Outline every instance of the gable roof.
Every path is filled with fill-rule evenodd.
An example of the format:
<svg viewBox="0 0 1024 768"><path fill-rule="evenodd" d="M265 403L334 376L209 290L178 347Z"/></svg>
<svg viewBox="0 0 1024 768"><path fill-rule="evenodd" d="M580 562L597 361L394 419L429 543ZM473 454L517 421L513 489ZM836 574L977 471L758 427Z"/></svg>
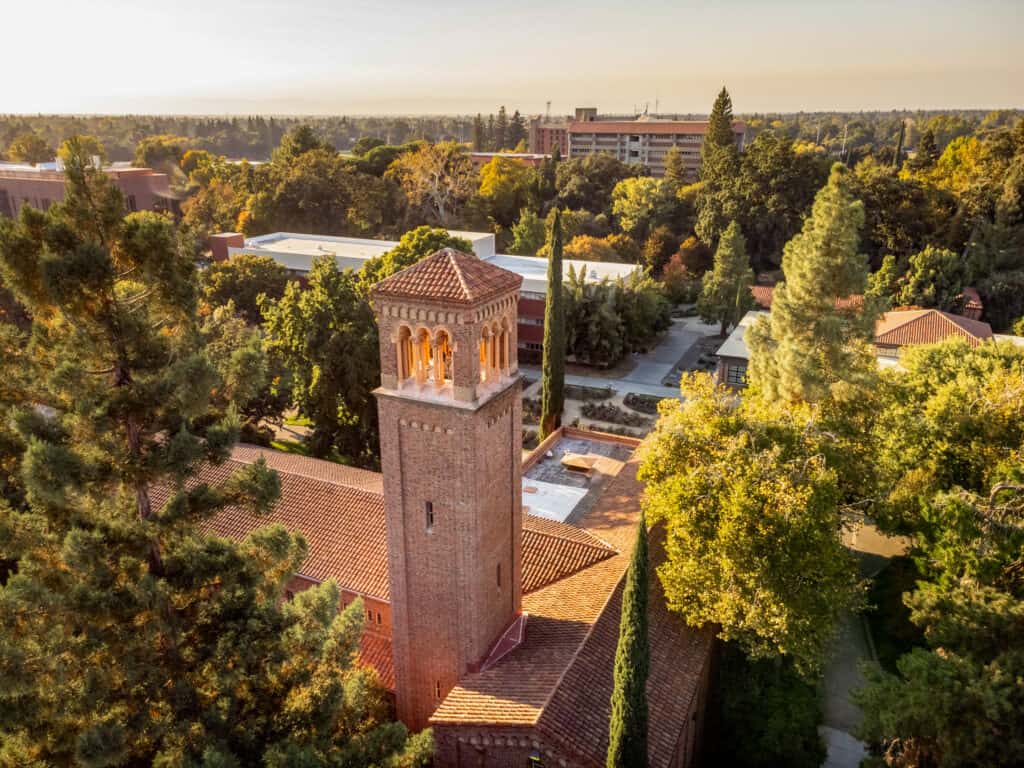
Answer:
<svg viewBox="0 0 1024 768"><path fill-rule="evenodd" d="M616 548L616 554L523 596L523 609L529 616L523 643L490 668L463 677L430 719L435 727L481 724L532 726L542 730L548 738L559 741L594 765L604 765L623 581L633 547L643 485L636 476L639 460L635 454L609 482L594 506L579 521L589 534ZM700 686L713 639L711 631L688 628L681 617L668 611L657 577L650 578L651 597L649 601L651 666L648 682L650 765L667 768L675 754L675 741L686 725L689 708ZM659 537L651 533L651 562L653 567L664 554Z"/></svg>
<svg viewBox="0 0 1024 768"><path fill-rule="evenodd" d="M770 310L773 302L775 285L751 285L751 292L756 303L761 309ZM863 295L858 294L854 294L847 297L837 297L835 300L835 305L837 309L853 309L861 307L864 301Z"/></svg>
<svg viewBox="0 0 1024 768"><path fill-rule="evenodd" d="M523 558L522 591L526 595L617 554L615 549L586 531L571 525L524 513L522 546Z"/></svg>
<svg viewBox="0 0 1024 768"><path fill-rule="evenodd" d="M235 446L229 460L218 466L206 465L192 483L220 484L241 468L263 457L269 467L277 471L281 485L280 499L272 511L264 516L257 516L242 507L226 507L201 524L204 529L219 536L239 540L258 529L278 522L290 531L302 533L308 545L308 556L299 568L299 575L319 581L334 578L344 589L386 601L390 599L387 566L386 534L381 474L249 445ZM154 504L161 505L171 496L171 488L162 486L154 489Z"/></svg>
<svg viewBox="0 0 1024 768"><path fill-rule="evenodd" d="M372 290L373 297L393 297L425 300L466 305L475 304L511 291L518 290L522 282L521 276L468 254L449 248L444 248L415 264L377 283Z"/></svg>
<svg viewBox="0 0 1024 768"><path fill-rule="evenodd" d="M993 338L990 324L981 321L932 309L912 309L891 311L884 314L876 325L874 343L884 346L901 346L934 343L955 335L964 338L974 348L983 340Z"/></svg>

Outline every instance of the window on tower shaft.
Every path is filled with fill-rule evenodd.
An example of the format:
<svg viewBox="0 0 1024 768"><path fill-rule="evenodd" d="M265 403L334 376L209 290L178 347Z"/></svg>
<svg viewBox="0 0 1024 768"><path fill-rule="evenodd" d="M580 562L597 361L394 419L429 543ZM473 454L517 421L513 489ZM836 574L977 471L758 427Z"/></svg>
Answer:
<svg viewBox="0 0 1024 768"><path fill-rule="evenodd" d="M432 531L434 524L434 513L432 501L426 501L424 505L425 511L426 530L429 532Z"/></svg>

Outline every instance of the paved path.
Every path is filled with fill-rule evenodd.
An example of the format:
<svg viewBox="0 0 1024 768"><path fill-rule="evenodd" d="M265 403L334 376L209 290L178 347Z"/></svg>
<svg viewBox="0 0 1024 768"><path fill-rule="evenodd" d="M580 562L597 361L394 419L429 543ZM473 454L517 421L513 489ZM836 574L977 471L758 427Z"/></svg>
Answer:
<svg viewBox="0 0 1024 768"><path fill-rule="evenodd" d="M823 684L824 701L823 706L824 723L820 731L828 746L828 755L823 768L857 768L867 753L865 745L853 736L852 732L861 722L864 713L850 700L850 692L861 687L865 682L859 668L862 662L877 662L870 640L868 626L863 616L848 613L841 619L831 658L825 670ZM872 523L863 523L844 533L844 542L858 558L862 575L866 577L874 575L887 563L888 559L905 551L910 541L903 538L883 536Z"/></svg>
<svg viewBox="0 0 1024 768"><path fill-rule="evenodd" d="M565 378L566 383L579 386L610 387L621 395L633 393L663 398L679 397L679 388L662 386L661 382L672 370L694 343L704 336L717 334L718 327L704 324L697 318L674 319L666 336L656 348L645 354L635 356L635 367L620 378L606 378L567 374ZM540 376L540 367L520 365L520 370L534 379Z"/></svg>

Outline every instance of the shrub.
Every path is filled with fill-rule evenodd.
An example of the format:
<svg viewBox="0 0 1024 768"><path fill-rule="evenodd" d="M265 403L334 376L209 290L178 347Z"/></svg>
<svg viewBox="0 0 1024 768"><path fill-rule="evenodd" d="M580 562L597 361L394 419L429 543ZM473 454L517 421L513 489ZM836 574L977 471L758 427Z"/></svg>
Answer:
<svg viewBox="0 0 1024 768"><path fill-rule="evenodd" d="M661 403L661 398L633 393L628 393L623 399L624 405L634 410L642 413L654 415L658 413L658 403Z"/></svg>
<svg viewBox="0 0 1024 768"><path fill-rule="evenodd" d="M585 402L581 409L581 413L588 418L629 426L650 426L650 420L638 414L629 412L610 402Z"/></svg>
<svg viewBox="0 0 1024 768"><path fill-rule="evenodd" d="M819 768L826 756L826 749L817 729L822 719L817 690L797 675L790 663L781 659L754 661L748 660L736 646L726 645L723 652L716 695L718 720L717 733L710 733L704 763L711 765L728 765L740 768L773 768L780 765L789 768Z"/></svg>
<svg viewBox="0 0 1024 768"><path fill-rule="evenodd" d="M609 387L593 387L578 385L567 384L565 388L565 394L567 399L579 400L583 401L592 400L606 400L610 398L614 395L614 390Z"/></svg>

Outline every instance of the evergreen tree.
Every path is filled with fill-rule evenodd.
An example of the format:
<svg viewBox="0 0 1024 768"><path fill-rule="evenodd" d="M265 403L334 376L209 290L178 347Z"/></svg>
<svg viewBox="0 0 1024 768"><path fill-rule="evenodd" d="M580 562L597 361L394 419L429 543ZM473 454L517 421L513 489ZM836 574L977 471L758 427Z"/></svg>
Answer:
<svg viewBox="0 0 1024 768"><path fill-rule="evenodd" d="M564 402L564 385L566 352L564 290L563 284L561 211L555 210L551 231L550 254L547 275L547 288L542 365L541 415L539 435L542 440L560 426Z"/></svg>
<svg viewBox="0 0 1024 768"><path fill-rule="evenodd" d="M528 132L525 119L518 110L515 110L509 123L508 130L508 146L514 149L516 149L520 143L526 141Z"/></svg>
<svg viewBox="0 0 1024 768"><path fill-rule="evenodd" d="M497 150L496 143L495 116L491 113L488 117L485 134L486 139L484 151L493 151Z"/></svg>
<svg viewBox="0 0 1024 768"><path fill-rule="evenodd" d="M878 308L872 299L865 299L861 308L851 297L865 294L868 266L866 257L858 253L859 231L864 221L863 203L852 198L848 168L836 162L826 186L817 194L811 215L805 220L802 231L785 246L782 266L786 280L775 287L770 317L755 324L746 334L750 351L750 381L759 385L769 397L792 401L817 401L826 395L831 385L841 379L853 380L875 371L875 364L867 345L873 333Z"/></svg>
<svg viewBox="0 0 1024 768"><path fill-rule="evenodd" d="M720 149L731 149L736 150L736 142L733 130L733 108L731 98L726 88L723 86L714 103L710 114L708 127L702 147L702 159L706 159L709 154Z"/></svg>
<svg viewBox="0 0 1024 768"><path fill-rule="evenodd" d="M64 201L43 213L25 207L19 222L0 221L0 273L33 316L32 335L19 364L32 370L21 393L2 388L0 411L11 414L23 453L1 446L0 465L15 461L25 500L14 508L0 503L0 539L4 555L17 561L16 571L0 589L0 761L6 765L162 766L325 765L341 751L356 765L423 759L430 739L407 742L404 726L389 721L384 693L356 662L363 621L358 603L339 614L339 590L332 582L309 590L290 603L283 602L283 588L307 554L303 540L279 526L255 532L240 544L207 534L199 525L228 504L263 513L280 493L277 477L260 461L215 486L190 482L200 465L223 463L238 434L237 417L211 418L222 383L197 326L195 261L176 242L171 219L147 211L124 216L121 195L72 140L66 159L67 188Z"/></svg>
<svg viewBox="0 0 1024 768"><path fill-rule="evenodd" d="M508 144L508 132L509 126L508 119L505 107L502 105L499 109L494 125L493 147L494 151L501 151L507 148Z"/></svg>
<svg viewBox="0 0 1024 768"><path fill-rule="evenodd" d="M473 151L478 152L486 151L486 129L481 115L479 112L474 119L472 131L472 143Z"/></svg>
<svg viewBox="0 0 1024 768"><path fill-rule="evenodd" d="M900 128L897 141L892 160L892 167L899 169L902 163L903 148L905 139L906 123L905 119L900 121Z"/></svg>
<svg viewBox="0 0 1024 768"><path fill-rule="evenodd" d="M673 195L680 188L686 185L686 170L681 152L677 146L673 146L666 155L665 162L665 171L663 179L666 186L672 187Z"/></svg>
<svg viewBox="0 0 1024 768"><path fill-rule="evenodd" d="M912 163L913 170L925 170L934 166L938 159L940 154L936 143L935 133L932 128L928 128L921 136Z"/></svg>
<svg viewBox="0 0 1024 768"><path fill-rule="evenodd" d="M754 307L755 303L750 289L754 281L754 274L749 264L744 237L737 223L732 221L722 236L714 258L713 272L705 274L701 295L698 301L698 310L705 322L719 322L721 335L725 336L730 326L736 326L745 314Z"/></svg>
<svg viewBox="0 0 1024 768"><path fill-rule="evenodd" d="M648 710L646 689L650 660L648 636L648 557L647 534L645 518L642 514L638 526L636 542L622 595L620 626L614 669L614 687L611 700L608 749L606 763L607 768L634 768L646 766L648 762Z"/></svg>
<svg viewBox="0 0 1024 768"><path fill-rule="evenodd" d="M714 104L709 120L708 130L701 148L701 165L700 178L702 186L696 200L697 216L695 227L696 234L707 244L714 246L728 223L739 218L742 211L742 201L737 184L740 168L739 153L732 128L732 101L724 86Z"/></svg>

